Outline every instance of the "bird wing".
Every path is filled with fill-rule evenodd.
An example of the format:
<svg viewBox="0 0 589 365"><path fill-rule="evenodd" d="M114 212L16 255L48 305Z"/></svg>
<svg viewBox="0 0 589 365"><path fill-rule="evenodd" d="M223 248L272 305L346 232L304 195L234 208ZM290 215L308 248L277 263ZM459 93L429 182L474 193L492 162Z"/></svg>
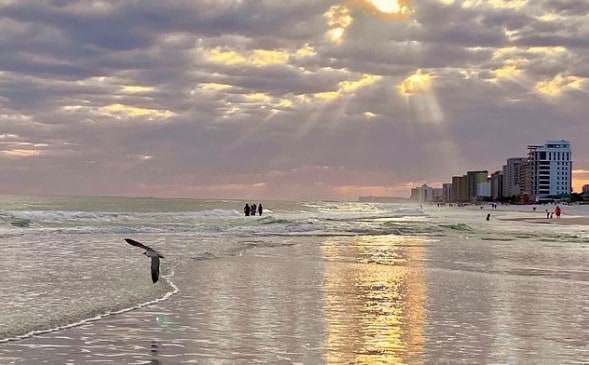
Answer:
<svg viewBox="0 0 589 365"><path fill-rule="evenodd" d="M126 238L125 237L125 241L131 245L144 249L147 251L154 251L151 248L139 242L132 239Z"/></svg>
<svg viewBox="0 0 589 365"><path fill-rule="evenodd" d="M151 274L153 283L155 283L158 281L159 277L159 269L160 261L158 256L155 256L151 258Z"/></svg>

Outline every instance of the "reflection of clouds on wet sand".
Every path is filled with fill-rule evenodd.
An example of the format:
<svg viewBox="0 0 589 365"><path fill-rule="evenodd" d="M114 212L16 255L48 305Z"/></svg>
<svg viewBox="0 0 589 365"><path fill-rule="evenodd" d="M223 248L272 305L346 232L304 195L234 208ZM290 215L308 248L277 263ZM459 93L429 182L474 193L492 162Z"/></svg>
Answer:
<svg viewBox="0 0 589 365"><path fill-rule="evenodd" d="M185 363L270 364L465 364L506 363L539 364L585 363L588 324L587 305L586 235L571 235L569 226L563 231L545 230L542 235L523 234L520 227L517 232L505 232L508 222L497 221L495 225L504 225L501 231L480 230L476 222L459 217L468 230L445 228L444 234L417 237L396 235L318 237L314 236L288 238L282 246L265 246L263 242L275 243L276 237L256 238L257 247L242 251L244 256L192 261L175 268L174 282L180 290L167 301L77 327L0 345L0 363L10 363L8 359L18 359L18 364L82 364L99 363L168 365ZM539 229L560 227L528 224Z"/></svg>
<svg viewBox="0 0 589 365"><path fill-rule="evenodd" d="M327 363L420 364L424 343L424 324L425 318L424 305L425 295L424 272L422 267L414 266L423 256L423 239L392 236L365 236L354 239L350 243L327 240L322 247L326 261L324 275L324 295L326 324L328 333L325 350ZM412 266L405 266L408 261L412 262Z"/></svg>
<svg viewBox="0 0 589 365"><path fill-rule="evenodd" d="M422 267L407 266L407 261L419 260L423 255L423 243L418 239L401 239L391 236L339 238L337 242L312 238L313 243L282 247L269 247L247 251L243 257L230 257L218 260L203 260L177 270L174 280L181 291L167 301L82 326L4 345L0 350L0 358L8 358L16 354L27 363L65 363L72 358L77 363L108 361L119 363L173 364L198 361L249 364L254 362L319 364L362 363L417 364L423 350L424 292Z"/></svg>

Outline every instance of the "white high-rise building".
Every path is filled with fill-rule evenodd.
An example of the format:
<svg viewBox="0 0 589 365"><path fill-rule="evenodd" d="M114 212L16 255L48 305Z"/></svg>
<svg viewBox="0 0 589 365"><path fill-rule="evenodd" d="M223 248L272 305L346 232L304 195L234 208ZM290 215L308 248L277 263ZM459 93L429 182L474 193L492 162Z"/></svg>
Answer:
<svg viewBox="0 0 589 365"><path fill-rule="evenodd" d="M545 198L550 196L554 197L571 194L572 190L572 154L570 142L566 140L556 140L552 141L547 141L545 145L541 146L528 146L528 160L531 164L532 172L532 192L537 200Z"/></svg>
<svg viewBox="0 0 589 365"><path fill-rule="evenodd" d="M435 197L434 194L434 188L430 187L425 184L420 187L413 188L411 192L411 198L409 199L414 200L420 202L429 202L433 201Z"/></svg>

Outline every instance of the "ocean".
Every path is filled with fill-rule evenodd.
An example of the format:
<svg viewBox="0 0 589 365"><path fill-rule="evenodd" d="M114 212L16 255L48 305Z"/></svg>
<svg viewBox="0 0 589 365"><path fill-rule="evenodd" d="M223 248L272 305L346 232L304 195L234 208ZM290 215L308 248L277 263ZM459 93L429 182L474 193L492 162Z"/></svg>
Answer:
<svg viewBox="0 0 589 365"><path fill-rule="evenodd" d="M0 364L56 364L115 363L178 364L182 363L425 364L492 363L589 364L589 226L585 224L552 224L532 223L521 219L545 218L544 209L554 206L523 207L441 207L408 203L308 202L263 201L264 216L243 216L244 201L146 198L0 196L0 309ZM154 285L149 274L150 264L141 249L128 245L123 238L133 238L163 253L160 281ZM571 216L589 217L589 207L563 206L563 221Z"/></svg>

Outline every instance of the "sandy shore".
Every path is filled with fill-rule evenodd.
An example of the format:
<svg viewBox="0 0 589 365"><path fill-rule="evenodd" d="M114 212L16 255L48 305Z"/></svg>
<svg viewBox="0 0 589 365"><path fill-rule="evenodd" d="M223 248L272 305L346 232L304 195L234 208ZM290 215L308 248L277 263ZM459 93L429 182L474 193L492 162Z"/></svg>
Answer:
<svg viewBox="0 0 589 365"><path fill-rule="evenodd" d="M529 239L485 241L452 237L440 242L445 237L381 235L374 236L313 238L291 246L257 248L244 252L242 256L193 261L178 268L171 280L179 287L179 292L163 302L80 326L19 341L0 344L1 365L72 364L149 364L153 365L198 364L421 364L530 363L536 364L587 363L587 326L589 319L584 303L587 299L589 274L586 270L587 251L583 243L540 245ZM530 265L530 252L534 253L534 262ZM576 218L560 218L559 223Z"/></svg>
<svg viewBox="0 0 589 365"><path fill-rule="evenodd" d="M499 217L498 220L511 221L518 221L530 223L545 224L568 225L589 225L589 217L565 217L548 219L546 218L540 218L537 216L532 217L517 217L503 218Z"/></svg>
<svg viewBox="0 0 589 365"><path fill-rule="evenodd" d="M250 255L209 260L200 260L179 269L171 279L181 290L166 301L130 312L111 316L84 325L15 342L0 344L1 365L20 364L149 364L155 365L191 363L208 364L248 364L252 363L285 364L295 361L307 364L321 362L324 338L320 278L315 272L322 270L319 262L263 257Z"/></svg>
<svg viewBox="0 0 589 365"><path fill-rule="evenodd" d="M77 327L0 345L1 365L24 364L189 364L339 364L362 363L420 363L423 350L424 293L423 270L412 270L405 266L381 265L377 261L367 262L365 248L359 250L355 241L343 237L351 245L334 243L256 249L241 256L199 261L178 270L172 279L180 291L164 302L129 312L112 316ZM377 260L385 260L380 255L384 249L379 242L374 248ZM402 251L415 248L394 248L396 255L405 255Z"/></svg>

